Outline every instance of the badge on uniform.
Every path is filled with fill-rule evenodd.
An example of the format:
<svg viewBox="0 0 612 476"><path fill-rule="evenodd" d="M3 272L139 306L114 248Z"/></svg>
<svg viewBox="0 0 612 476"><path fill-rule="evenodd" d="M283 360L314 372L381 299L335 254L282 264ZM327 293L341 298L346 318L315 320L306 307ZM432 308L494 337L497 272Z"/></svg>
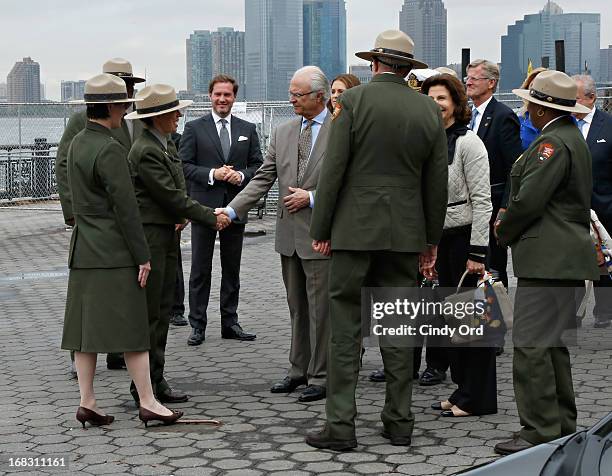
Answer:
<svg viewBox="0 0 612 476"><path fill-rule="evenodd" d="M338 101L337 101L332 114L332 120L334 120L340 115L342 108L341 103Z"/></svg>
<svg viewBox="0 0 612 476"><path fill-rule="evenodd" d="M543 143L539 146L538 151L538 157L541 162L545 161L551 158L553 155L555 151L553 144L549 143Z"/></svg>

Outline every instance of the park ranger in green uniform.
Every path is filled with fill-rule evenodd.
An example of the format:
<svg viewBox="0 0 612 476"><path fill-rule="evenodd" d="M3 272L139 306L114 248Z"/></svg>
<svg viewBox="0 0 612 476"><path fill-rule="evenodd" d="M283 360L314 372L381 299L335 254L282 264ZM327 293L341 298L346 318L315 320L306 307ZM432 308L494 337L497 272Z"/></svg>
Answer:
<svg viewBox="0 0 612 476"><path fill-rule="evenodd" d="M408 87L404 79L412 68L428 67L413 57L413 41L402 31L390 30L379 34L373 50L356 55L371 62L374 75L370 83L352 88L344 92L335 108L325 160L320 175L310 229L314 250L331 254L329 285L331 336L328 364L327 423L323 431L308 436L305 442L314 447L343 451L357 447L354 422L356 414L355 393L359 369L361 344L361 288L366 285L377 287L415 287L420 258L424 271L431 273L446 214L447 194L447 141L439 109L432 100ZM383 435L394 445L410 446L414 420L411 408L413 369L413 348L390 346L381 348L386 378L386 402L381 416L384 426Z"/></svg>
<svg viewBox="0 0 612 476"><path fill-rule="evenodd" d="M67 159L69 147L74 137L81 131L86 128L87 122L86 109L75 113L71 116L58 145L55 167L56 179L60 201L65 223L70 226L74 226L74 218L72 200L68 179L68 166ZM133 75L131 62L121 58L113 58L104 63L102 72L115 75L123 79L126 85L129 99L133 97L135 83L145 82L145 79ZM111 136L115 139L129 151L133 141L139 136L143 126L136 121L135 127L131 127L126 120L122 120L121 128L111 129ZM121 354L107 354L107 369L120 369L125 368L125 363ZM133 108L130 104L127 113ZM72 373L76 375L73 364ZM72 352L70 360L74 361Z"/></svg>
<svg viewBox="0 0 612 476"><path fill-rule="evenodd" d="M589 232L592 183L591 158L588 146L569 113L588 113L588 108L576 103L577 85L567 74L556 71L544 71L535 78L529 90L517 89L512 92L529 102L527 109L534 126L543 132L517 160L511 170L511 192L507 212L496 225L499 244L511 246L514 274L518 279L513 332L514 348L513 371L515 396L522 428L511 440L496 444L495 451L501 454L509 454L568 435L576 431L576 407L568 350L561 336L572 325L575 318L574 287L583 286L585 280L596 280L599 276L595 251Z"/></svg>
<svg viewBox="0 0 612 476"><path fill-rule="evenodd" d="M149 354L152 386L157 398L161 403L180 403L188 400L188 396L172 389L164 377L165 351L171 308L173 304L177 262L178 231L184 228L186 218L219 230L232 223L225 215L215 216L213 209L206 207L191 199L187 195L181 162L169 136L176 131L181 114L180 110L190 105L194 101L177 99L175 90L169 85L155 84L146 87L135 96L140 100L136 111L125 116L127 120L141 119L147 127L131 148L128 158L135 181L135 189L145 233L151 253L151 272L146 290L151 348ZM140 399L133 384L131 390L136 403Z"/></svg>

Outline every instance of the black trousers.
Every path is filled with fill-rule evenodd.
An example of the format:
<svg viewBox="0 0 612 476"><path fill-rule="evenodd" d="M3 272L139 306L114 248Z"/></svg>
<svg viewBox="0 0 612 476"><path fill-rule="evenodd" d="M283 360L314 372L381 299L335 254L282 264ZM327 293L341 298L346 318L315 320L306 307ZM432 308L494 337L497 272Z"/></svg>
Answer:
<svg viewBox="0 0 612 476"><path fill-rule="evenodd" d="M451 371L451 377L457 388L449 398L450 402L465 411L474 415L497 413L496 361L495 348L477 347L451 345L446 349ZM470 243L471 228L467 227L460 230L453 230L445 232L439 244L436 266L439 277L440 288L456 288L466 268ZM478 275L468 275L463 282L463 288L472 288L476 286L478 279Z"/></svg>
<svg viewBox="0 0 612 476"><path fill-rule="evenodd" d="M174 296L174 300L172 308L171 315L183 315L185 311L184 301L185 297L184 282L182 260L180 245L180 232L179 235L179 241L177 245L177 257L178 255Z"/></svg>
<svg viewBox="0 0 612 476"><path fill-rule="evenodd" d="M494 234L494 226L495 220L499 211L499 207L494 207L491 219L489 225L489 243L487 253L487 259L486 266L488 270L495 270L498 274L498 280L502 281L507 290L508 288L508 278L507 269L508 255L507 248L499 245Z"/></svg>
<svg viewBox="0 0 612 476"><path fill-rule="evenodd" d="M189 285L189 303L190 307L189 320L192 327L205 330L207 325L207 309L210 297L212 264L217 231L192 222L192 264ZM238 323L237 307L238 307L240 283L239 278L243 239L245 225L233 224L219 232L221 269L220 305L221 325L222 329L228 328Z"/></svg>

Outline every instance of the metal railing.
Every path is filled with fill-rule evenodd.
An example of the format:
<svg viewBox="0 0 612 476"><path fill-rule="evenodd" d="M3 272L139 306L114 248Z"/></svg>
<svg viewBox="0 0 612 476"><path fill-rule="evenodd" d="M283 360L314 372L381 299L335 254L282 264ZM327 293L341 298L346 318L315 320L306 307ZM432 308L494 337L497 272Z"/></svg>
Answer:
<svg viewBox="0 0 612 476"><path fill-rule="evenodd" d="M54 169L58 143L71 115L84 107L69 103L39 103L37 104L0 104L0 206L7 206L27 200L44 200L57 199L57 188ZM233 113L243 119L256 124L263 152L265 152L273 130L280 124L295 117L292 106L287 102L269 102L265 103L236 103ZM183 130L186 121L191 121L211 111L211 104L199 103L188 107L179 125L179 133ZM598 107L612 114L612 88L598 90ZM510 92L497 92L496 98L516 110L522 105L522 101ZM275 186L269 194L265 207L265 213L275 213L278 191Z"/></svg>

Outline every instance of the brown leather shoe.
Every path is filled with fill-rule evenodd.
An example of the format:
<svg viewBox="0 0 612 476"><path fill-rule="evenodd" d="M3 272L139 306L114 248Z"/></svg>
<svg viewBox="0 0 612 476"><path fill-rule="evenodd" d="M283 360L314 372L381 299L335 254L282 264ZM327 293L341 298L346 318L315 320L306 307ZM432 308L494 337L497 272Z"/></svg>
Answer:
<svg viewBox="0 0 612 476"><path fill-rule="evenodd" d="M340 452L349 451L357 447L357 442L355 438L345 440L332 437L328 432L327 428L325 428L319 432L307 435L305 442L310 446L320 449L327 449Z"/></svg>
<svg viewBox="0 0 612 476"><path fill-rule="evenodd" d="M515 453L534 447L535 445L525 440L518 435L514 434L514 439L498 443L494 448L495 453L502 455L507 455Z"/></svg>
<svg viewBox="0 0 612 476"><path fill-rule="evenodd" d="M169 389L168 391L156 395L157 399L162 403L183 403L188 401L189 397L185 394Z"/></svg>
<svg viewBox="0 0 612 476"><path fill-rule="evenodd" d="M382 437L390 440L390 444L393 446L411 446L411 436L394 435L384 430L380 433Z"/></svg>

